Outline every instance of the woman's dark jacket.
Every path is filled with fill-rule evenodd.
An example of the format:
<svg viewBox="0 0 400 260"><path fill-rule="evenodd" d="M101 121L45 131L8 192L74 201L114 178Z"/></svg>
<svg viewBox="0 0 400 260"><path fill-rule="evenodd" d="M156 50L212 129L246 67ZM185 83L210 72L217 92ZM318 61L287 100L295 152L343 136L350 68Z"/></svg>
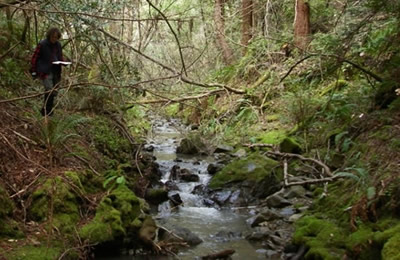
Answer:
<svg viewBox="0 0 400 260"><path fill-rule="evenodd" d="M44 75L48 75L52 72L54 76L59 77L61 76L61 65L55 65L51 62L58 61L63 61L62 49L59 41L53 44L47 39L43 39L45 40L40 41L38 45L35 50L34 54L31 61L31 71L37 73L42 76Z"/></svg>

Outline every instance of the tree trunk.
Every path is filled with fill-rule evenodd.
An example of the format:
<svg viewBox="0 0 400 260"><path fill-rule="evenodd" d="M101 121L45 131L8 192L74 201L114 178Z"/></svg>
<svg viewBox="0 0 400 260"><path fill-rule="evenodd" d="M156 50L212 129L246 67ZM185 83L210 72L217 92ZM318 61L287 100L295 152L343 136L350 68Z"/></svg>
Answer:
<svg viewBox="0 0 400 260"><path fill-rule="evenodd" d="M216 27L216 35L218 44L223 54L223 60L226 65L228 65L232 63L233 57L233 53L226 40L225 35L225 31L224 10L224 6L225 0L215 0L214 19Z"/></svg>
<svg viewBox="0 0 400 260"><path fill-rule="evenodd" d="M243 55L245 55L247 51L247 47L249 43L252 38L253 18L253 0L242 0L242 37L241 44L245 47L243 50Z"/></svg>
<svg viewBox="0 0 400 260"><path fill-rule="evenodd" d="M294 32L294 39L295 45L299 48L304 51L307 47L310 41L310 8L308 3L303 0L296 0L295 9Z"/></svg>

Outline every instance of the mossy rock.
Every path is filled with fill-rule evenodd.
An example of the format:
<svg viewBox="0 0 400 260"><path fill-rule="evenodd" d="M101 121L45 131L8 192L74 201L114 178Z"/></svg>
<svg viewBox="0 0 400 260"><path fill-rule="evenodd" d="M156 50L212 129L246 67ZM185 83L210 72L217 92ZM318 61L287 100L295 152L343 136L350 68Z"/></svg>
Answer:
<svg viewBox="0 0 400 260"><path fill-rule="evenodd" d="M80 218L79 215L79 208L80 200L79 198L69 184L59 176L48 179L32 194L31 200L31 204L28 210L28 214L31 219L35 221L47 221L49 216L52 215L53 225L54 225L65 233L70 233L74 232L74 227ZM76 181L79 179L76 173L70 172L69 171L68 176Z"/></svg>
<svg viewBox="0 0 400 260"><path fill-rule="evenodd" d="M300 154L302 151L301 145L299 143L294 137L286 137L280 144L280 151L286 153L291 153Z"/></svg>
<svg viewBox="0 0 400 260"><path fill-rule="evenodd" d="M168 200L168 191L165 189L148 189L146 190L145 199L150 202L157 205L163 202Z"/></svg>
<svg viewBox="0 0 400 260"><path fill-rule="evenodd" d="M316 218L313 216L307 216L300 219L296 224L296 230L293 237L294 243L300 245L305 244L309 249L305 256L305 259L324 259L328 260L332 259L341 259L344 255L346 251L344 249L346 238L344 230L340 228L329 220Z"/></svg>
<svg viewBox="0 0 400 260"><path fill-rule="evenodd" d="M283 130L275 130L271 131L264 133L257 137L257 141L264 144L268 144L277 145L281 143L287 136L286 132Z"/></svg>
<svg viewBox="0 0 400 260"><path fill-rule="evenodd" d="M197 154L205 151L208 150L205 143L204 143L199 134L191 134L186 138L182 139L179 146L177 148L177 153L186 154Z"/></svg>
<svg viewBox="0 0 400 260"><path fill-rule="evenodd" d="M139 200L131 190L124 185L119 185L112 193L102 199L96 210L96 215L90 222L82 227L79 233L82 239L90 241L90 243L102 243L117 240L121 240L130 232L136 233L135 232L138 228L136 219L138 218L141 213L140 206L141 204Z"/></svg>
<svg viewBox="0 0 400 260"><path fill-rule="evenodd" d="M383 245L384 244L390 239L398 234L400 234L400 222L399 220L389 219L381 222L387 225L382 226L384 229L384 231L376 232L374 235L374 241L376 241L378 243Z"/></svg>
<svg viewBox="0 0 400 260"><path fill-rule="evenodd" d="M7 216L11 215L14 209L14 205L13 201L9 198L9 195L7 191L0 185L0 219L6 216Z"/></svg>
<svg viewBox="0 0 400 260"><path fill-rule="evenodd" d="M385 244L382 251L382 260L400 260L400 233L397 233L397 234L390 238Z"/></svg>
<svg viewBox="0 0 400 260"><path fill-rule="evenodd" d="M219 172L213 176L210 182L210 188L217 188L221 187L226 184L234 182L239 182L249 180L249 181L260 182L268 177L272 177L276 180L281 181L283 177L281 172L274 170L279 166L278 162L260 154L254 153L247 157L242 159L238 159L233 161L226 166Z"/></svg>

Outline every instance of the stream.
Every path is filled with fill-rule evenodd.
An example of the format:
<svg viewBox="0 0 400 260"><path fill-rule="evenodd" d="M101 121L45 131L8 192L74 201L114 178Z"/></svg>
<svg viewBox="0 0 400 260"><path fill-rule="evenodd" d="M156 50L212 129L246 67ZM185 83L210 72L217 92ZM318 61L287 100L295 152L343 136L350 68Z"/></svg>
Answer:
<svg viewBox="0 0 400 260"><path fill-rule="evenodd" d="M168 120L157 116L152 117L153 126L144 149L155 157L161 173L161 184L170 187L168 197L171 199L152 208L152 215L160 229L171 231L175 234L177 230L185 230L196 238L198 242L195 246L180 249L176 256L132 256L122 256L106 259L129 260L152 259L156 260L167 259L201 259L201 257L231 249L236 250L230 259L287 259L296 254L297 248L287 254L283 252L290 241L293 228L291 218L301 216L302 212L292 206L300 196L300 202L305 203L304 194L291 196L295 193L306 193L301 190L289 190L278 199L278 204L284 205L269 205L269 207L248 209L244 208L220 207L207 196L197 195L202 193L192 191L201 186L206 187L211 178L207 169L210 164L218 162L222 154L215 154L211 156L195 155L183 155L176 152L180 142L190 130L182 124L179 120L173 119ZM196 177L196 181L187 182L171 176L174 168L183 169ZM183 202L177 206L170 200L177 197ZM235 192L227 191L218 191L223 197L225 192L229 192L230 198L234 197Z"/></svg>
<svg viewBox="0 0 400 260"><path fill-rule="evenodd" d="M162 175L162 182L166 182L169 180L171 169L176 165L198 175L200 180L197 182L175 182L179 189L178 191L170 191L170 196L178 192L183 202L182 206L175 210L171 210L168 202L164 203L159 206L158 214L156 218L161 226L170 226L187 228L204 241L197 246L182 250L178 254L179 259L194 259L197 257L219 252L226 249L233 249L237 252L231 257L234 259L265 259L264 255L256 252L257 248L251 244L243 237L251 231L246 221L249 217L249 213L235 211L228 209L217 209L213 207L207 207L202 196L192 194L193 189L200 184L207 185L212 176L207 173L207 168L209 164L215 162L215 158L211 156L201 156L197 155L191 156L176 153L176 149L186 130L178 120L174 120L156 119L154 125L150 145L154 147L153 155L157 158L156 162L159 164Z"/></svg>

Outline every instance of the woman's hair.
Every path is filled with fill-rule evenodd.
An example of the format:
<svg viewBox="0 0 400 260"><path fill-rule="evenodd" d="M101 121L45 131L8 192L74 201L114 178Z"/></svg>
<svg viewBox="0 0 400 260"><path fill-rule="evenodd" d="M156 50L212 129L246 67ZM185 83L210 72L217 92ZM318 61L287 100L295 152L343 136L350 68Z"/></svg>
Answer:
<svg viewBox="0 0 400 260"><path fill-rule="evenodd" d="M47 39L50 40L50 38L53 34L57 34L58 39L62 38L61 37L61 32L58 28L52 27L54 28L51 28L47 31L46 36Z"/></svg>

